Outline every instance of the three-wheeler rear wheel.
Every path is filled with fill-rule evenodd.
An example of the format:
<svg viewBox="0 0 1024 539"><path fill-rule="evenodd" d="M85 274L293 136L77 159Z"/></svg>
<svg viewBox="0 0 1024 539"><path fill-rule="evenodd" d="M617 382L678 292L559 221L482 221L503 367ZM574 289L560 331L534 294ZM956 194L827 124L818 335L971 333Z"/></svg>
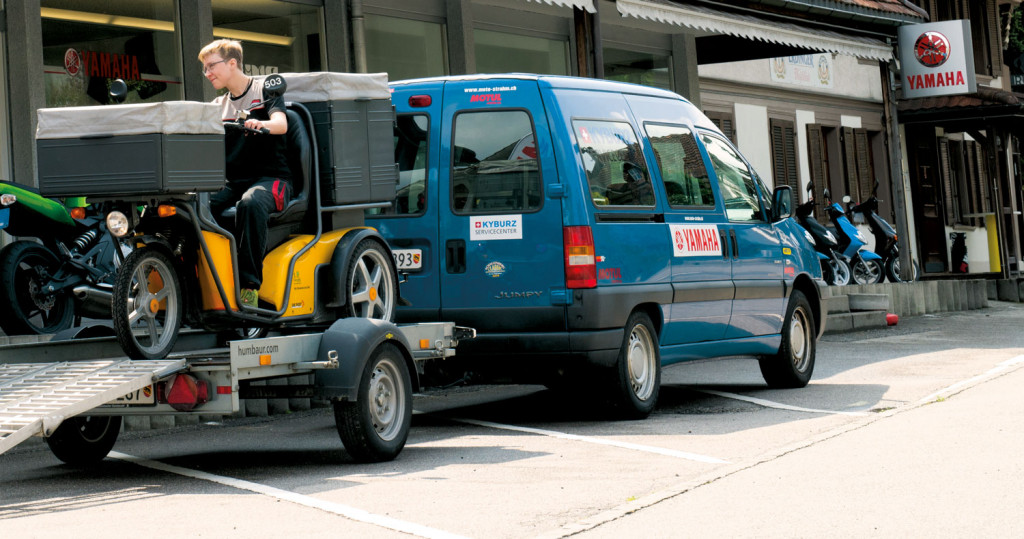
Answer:
<svg viewBox="0 0 1024 539"><path fill-rule="evenodd" d="M63 421L59 427L45 440L55 456L65 463L77 466L91 465L105 458L112 448L118 436L122 420L121 416L76 416Z"/></svg>
<svg viewBox="0 0 1024 539"><path fill-rule="evenodd" d="M386 342L376 348L367 362L360 379L357 397L354 401L334 401L334 408L337 430L348 453L358 462L380 462L394 460L402 450L408 437L412 415L412 383L409 370L401 350L394 344Z"/></svg>

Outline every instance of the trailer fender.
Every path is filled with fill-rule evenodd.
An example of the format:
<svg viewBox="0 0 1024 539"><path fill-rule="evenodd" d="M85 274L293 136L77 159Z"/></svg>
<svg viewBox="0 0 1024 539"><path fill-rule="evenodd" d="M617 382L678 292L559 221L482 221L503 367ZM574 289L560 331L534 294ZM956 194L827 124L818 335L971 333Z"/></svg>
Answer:
<svg viewBox="0 0 1024 539"><path fill-rule="evenodd" d="M333 252L330 264L330 289L327 298L326 306L330 308L337 308L345 306L347 302L347 295L341 283L346 282L349 262L356 248L361 241L368 238L376 239L385 250L390 258L391 254L390 247L377 230L370 228L353 228L340 239Z"/></svg>
<svg viewBox="0 0 1024 539"><path fill-rule="evenodd" d="M317 370L315 374L315 384L319 395L333 399L353 401L357 398L357 393L363 371L370 356L379 345L385 342L391 342L397 345L402 351L409 370L414 391L418 389L418 376L411 356L409 343L396 324L384 320L363 318L344 318L336 321L327 329L322 337L317 357L322 361L336 354L339 364L338 368Z"/></svg>

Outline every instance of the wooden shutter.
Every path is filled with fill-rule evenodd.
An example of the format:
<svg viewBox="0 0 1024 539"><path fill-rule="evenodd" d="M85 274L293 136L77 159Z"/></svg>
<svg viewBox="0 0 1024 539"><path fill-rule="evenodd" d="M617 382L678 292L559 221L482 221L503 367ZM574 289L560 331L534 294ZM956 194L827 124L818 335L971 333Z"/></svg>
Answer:
<svg viewBox="0 0 1024 539"><path fill-rule="evenodd" d="M801 199L798 180L794 123L790 121L771 119L770 123L773 167L773 180L775 186L786 185L790 186L794 193L794 199L798 204Z"/></svg>
<svg viewBox="0 0 1024 539"><path fill-rule="evenodd" d="M942 185L943 203L946 225L951 226L955 224L956 220L956 214L955 210L956 202L954 196L953 184L954 178L950 163L949 152L949 140L945 137L941 137L938 142L938 149L940 165L940 173Z"/></svg>
<svg viewBox="0 0 1024 539"><path fill-rule="evenodd" d="M980 204L979 206L980 212L987 213L992 211L990 192L989 188L990 182L989 172L987 166L987 155L986 148L980 144L976 144L976 150L979 185L978 190Z"/></svg>
<svg viewBox="0 0 1024 539"><path fill-rule="evenodd" d="M985 4L987 33L990 64L988 70L988 74L995 77L1000 75L1003 63L1002 56L1002 29L999 19L999 9L996 0L987 0Z"/></svg>
<svg viewBox="0 0 1024 539"><path fill-rule="evenodd" d="M807 124L809 169L814 189L813 194L816 205L820 205L824 203L824 196L823 192L829 181L828 176L828 164L827 153L821 124Z"/></svg>
<svg viewBox="0 0 1024 539"><path fill-rule="evenodd" d="M870 198L875 180L871 155L871 150L867 131L863 129L855 129L854 133L857 168L858 185L859 187L857 191L851 191L849 194L857 203L862 202Z"/></svg>
<svg viewBox="0 0 1024 539"><path fill-rule="evenodd" d="M857 173L857 155L854 129L849 127L842 127L842 141L844 156L843 162L846 185L846 193L855 196L859 191L859 179ZM841 193L832 193L833 199L837 200L842 198Z"/></svg>
<svg viewBox="0 0 1024 539"><path fill-rule="evenodd" d="M724 135L734 144L736 143L734 118L732 114L728 113L713 111L705 111L705 114Z"/></svg>

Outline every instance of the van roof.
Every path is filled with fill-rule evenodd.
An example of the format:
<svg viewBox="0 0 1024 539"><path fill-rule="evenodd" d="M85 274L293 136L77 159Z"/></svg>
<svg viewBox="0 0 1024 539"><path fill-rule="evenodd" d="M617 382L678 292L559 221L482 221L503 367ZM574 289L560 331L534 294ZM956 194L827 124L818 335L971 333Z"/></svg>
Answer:
<svg viewBox="0 0 1024 539"><path fill-rule="evenodd" d="M677 94L663 89L629 83L600 79L554 75L543 75L524 73L503 73L501 74L481 74L459 75L403 80L390 82L390 86L423 85L453 81L469 81L517 79L537 81L539 85L554 88L582 89L654 96L689 101Z"/></svg>

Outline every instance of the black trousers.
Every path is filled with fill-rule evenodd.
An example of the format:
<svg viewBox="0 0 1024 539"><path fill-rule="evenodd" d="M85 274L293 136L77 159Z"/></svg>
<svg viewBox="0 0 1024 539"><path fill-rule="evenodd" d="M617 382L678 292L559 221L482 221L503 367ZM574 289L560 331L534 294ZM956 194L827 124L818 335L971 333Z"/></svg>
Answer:
<svg viewBox="0 0 1024 539"><path fill-rule="evenodd" d="M291 187L288 181L276 178L261 177L250 182L238 181L229 182L227 186L210 197L210 208L213 215L219 219L224 211L232 205L237 208L233 226L237 244L239 280L242 288L258 289L262 282L263 257L267 247L268 220L271 213L281 211L290 199Z"/></svg>

